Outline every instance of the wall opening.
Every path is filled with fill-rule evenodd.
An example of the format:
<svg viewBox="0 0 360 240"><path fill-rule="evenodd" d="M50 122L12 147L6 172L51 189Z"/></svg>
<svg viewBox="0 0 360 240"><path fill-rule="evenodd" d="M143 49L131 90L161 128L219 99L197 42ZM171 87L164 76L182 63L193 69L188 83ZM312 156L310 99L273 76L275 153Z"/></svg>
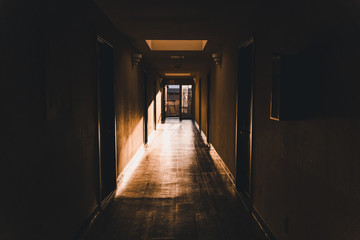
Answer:
<svg viewBox="0 0 360 240"><path fill-rule="evenodd" d="M165 100L165 111L166 117L180 117L180 85L165 85Z"/></svg>
<svg viewBox="0 0 360 240"><path fill-rule="evenodd" d="M97 46L98 58L98 124L99 158L99 205L116 189L116 156L115 145L116 147L115 138L115 125L114 82L114 51L112 46L98 36Z"/></svg>
<svg viewBox="0 0 360 240"><path fill-rule="evenodd" d="M236 184L237 188L249 206L251 205L251 171L252 149L252 142L253 98L253 90L254 52L254 43L253 38L247 42L238 49L238 80L237 99L237 103L236 152Z"/></svg>
<svg viewBox="0 0 360 240"><path fill-rule="evenodd" d="M182 94L181 99L182 99L181 104L181 118L184 119L191 119L192 117L192 85L181 85L181 90Z"/></svg>

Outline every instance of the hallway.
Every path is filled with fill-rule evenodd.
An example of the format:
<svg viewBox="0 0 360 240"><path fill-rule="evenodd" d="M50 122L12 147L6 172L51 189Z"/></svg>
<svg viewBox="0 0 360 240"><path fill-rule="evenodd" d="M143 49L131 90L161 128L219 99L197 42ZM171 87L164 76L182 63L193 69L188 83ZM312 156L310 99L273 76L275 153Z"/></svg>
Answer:
<svg viewBox="0 0 360 240"><path fill-rule="evenodd" d="M203 142L191 119L180 121L176 118L170 118L163 124L159 125L156 135L146 148L142 156L138 156L123 173L123 177L116 191L115 198L95 220L85 235L83 239L132 239L136 240L141 239L158 240L173 239L222 239L226 240L237 239L265 239L264 234L242 204L226 174L219 163L211 158L207 147Z"/></svg>

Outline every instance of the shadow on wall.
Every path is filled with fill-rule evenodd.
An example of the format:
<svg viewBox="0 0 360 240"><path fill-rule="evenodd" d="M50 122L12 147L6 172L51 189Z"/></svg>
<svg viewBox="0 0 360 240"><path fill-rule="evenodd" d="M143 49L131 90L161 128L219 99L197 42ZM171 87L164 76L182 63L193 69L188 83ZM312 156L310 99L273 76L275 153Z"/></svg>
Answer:
<svg viewBox="0 0 360 240"><path fill-rule="evenodd" d="M344 41L341 37L335 30L330 30L320 36L307 47L298 54L290 55L280 55L281 63L280 98L281 120L302 120L318 118L329 116L340 115L345 108L346 103L345 94L346 91L341 68L344 64L345 60L343 54Z"/></svg>

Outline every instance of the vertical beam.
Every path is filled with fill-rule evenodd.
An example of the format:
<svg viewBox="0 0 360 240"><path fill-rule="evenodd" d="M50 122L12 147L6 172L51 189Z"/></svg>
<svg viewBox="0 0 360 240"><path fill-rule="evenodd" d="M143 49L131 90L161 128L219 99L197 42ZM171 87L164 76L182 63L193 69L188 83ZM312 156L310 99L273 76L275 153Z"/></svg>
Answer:
<svg viewBox="0 0 360 240"><path fill-rule="evenodd" d="M179 119L182 120L182 84L180 84L180 89L179 87L180 91L180 97L179 108L180 110L179 115Z"/></svg>
<svg viewBox="0 0 360 240"><path fill-rule="evenodd" d="M164 86L161 86L162 92L161 107L161 115L162 123L166 122L165 121L166 116L165 109L165 91L166 85L162 85Z"/></svg>
<svg viewBox="0 0 360 240"><path fill-rule="evenodd" d="M154 110L153 109L154 114L154 130L156 130L157 120L156 110L157 106L156 100L157 94L157 86L156 77L154 77L153 82L154 90L153 94L154 94L153 100L154 102L154 106L153 104Z"/></svg>
<svg viewBox="0 0 360 240"><path fill-rule="evenodd" d="M191 99L191 117L194 122L195 118L195 83L194 83L190 86L192 86L191 91L192 94Z"/></svg>
<svg viewBox="0 0 360 240"><path fill-rule="evenodd" d="M148 132L148 123L147 125L148 119L148 109L147 102L148 98L147 89L147 73L144 72L143 75L143 82L144 100L144 114L143 118L144 128L143 130L144 134L144 144L147 144Z"/></svg>

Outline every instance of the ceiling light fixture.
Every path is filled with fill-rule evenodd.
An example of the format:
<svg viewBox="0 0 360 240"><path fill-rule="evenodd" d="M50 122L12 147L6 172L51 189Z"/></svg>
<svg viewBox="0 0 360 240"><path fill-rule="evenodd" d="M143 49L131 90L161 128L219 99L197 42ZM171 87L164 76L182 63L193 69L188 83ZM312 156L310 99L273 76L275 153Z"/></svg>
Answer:
<svg viewBox="0 0 360 240"><path fill-rule="evenodd" d="M178 77L191 76L191 73L165 73L165 77L166 76Z"/></svg>
<svg viewBox="0 0 360 240"><path fill-rule="evenodd" d="M145 40L149 47L151 51L203 51L207 43L207 40Z"/></svg>

